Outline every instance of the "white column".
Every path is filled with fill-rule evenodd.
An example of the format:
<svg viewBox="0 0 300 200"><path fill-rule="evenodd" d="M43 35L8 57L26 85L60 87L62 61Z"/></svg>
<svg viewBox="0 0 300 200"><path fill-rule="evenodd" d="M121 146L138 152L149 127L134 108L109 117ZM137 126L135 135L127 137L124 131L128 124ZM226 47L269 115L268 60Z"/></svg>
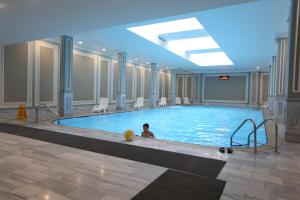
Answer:
<svg viewBox="0 0 300 200"><path fill-rule="evenodd" d="M258 72L256 72L256 98L255 103L258 107L259 103L260 89L260 73Z"/></svg>
<svg viewBox="0 0 300 200"><path fill-rule="evenodd" d="M158 71L157 67L158 68L156 63L151 63L151 98L150 96L151 100L151 103L152 107L156 107L157 105L157 98L158 100L157 93L158 77Z"/></svg>
<svg viewBox="0 0 300 200"><path fill-rule="evenodd" d="M172 70L171 79L171 105L176 105L176 80L177 82L176 77L176 70Z"/></svg>
<svg viewBox="0 0 300 200"><path fill-rule="evenodd" d="M69 36L63 35L65 36L61 36L60 60L60 83L59 100L58 104L59 108L59 114L60 116L64 116L70 114L72 114L73 110L73 103L72 105L73 99L72 83L73 73L73 38Z"/></svg>
<svg viewBox="0 0 300 200"><path fill-rule="evenodd" d="M275 95L276 85L275 87L276 79L276 74L277 62L277 58L278 57L274 56L272 58L272 65L270 66L269 75L270 79L269 80L269 89L268 104L268 108L271 112L272 114L274 111L274 105Z"/></svg>
<svg viewBox="0 0 300 200"><path fill-rule="evenodd" d="M284 123L285 107L285 94L287 67L288 69L288 38L286 37L277 37L278 47L277 64L276 68L275 87L274 110L274 116L276 120L280 123Z"/></svg>
<svg viewBox="0 0 300 200"><path fill-rule="evenodd" d="M250 100L251 96L251 72L248 72L247 75L247 85L248 83L247 91L248 89L247 94L247 104L249 105L251 102L251 98Z"/></svg>
<svg viewBox="0 0 300 200"><path fill-rule="evenodd" d="M126 52L120 52L117 57L118 57L119 72L118 87L117 104L117 109L124 110L126 109L126 92L125 87L126 89L126 59L127 55Z"/></svg>
<svg viewBox="0 0 300 200"><path fill-rule="evenodd" d="M300 56L299 58L300 52L300 37L299 33L300 23L300 2L295 0L294 0L291 7L290 26L289 45L290 43L289 53L290 51L289 58L289 65L287 73L287 80L285 89L286 99L286 104L285 121L286 125L285 129L286 133L286 140L290 142L296 142L300 143Z"/></svg>
<svg viewBox="0 0 300 200"><path fill-rule="evenodd" d="M203 73L199 74L199 85L200 83L199 90L199 95L200 105L202 103L203 97L204 86L203 81L203 74L201 74Z"/></svg>

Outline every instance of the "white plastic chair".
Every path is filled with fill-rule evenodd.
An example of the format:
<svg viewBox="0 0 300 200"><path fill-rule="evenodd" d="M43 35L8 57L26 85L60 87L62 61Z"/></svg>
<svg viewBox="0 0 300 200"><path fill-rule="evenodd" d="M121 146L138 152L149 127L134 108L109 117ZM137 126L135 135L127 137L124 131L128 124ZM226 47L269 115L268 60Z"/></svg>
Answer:
<svg viewBox="0 0 300 200"><path fill-rule="evenodd" d="M144 104L144 98L142 97L138 97L136 101L136 104L135 102L133 106L134 108L135 109L139 109L143 108Z"/></svg>
<svg viewBox="0 0 300 200"><path fill-rule="evenodd" d="M181 98L180 97L176 97L176 105L181 105Z"/></svg>
<svg viewBox="0 0 300 200"><path fill-rule="evenodd" d="M268 102L265 102L261 107L261 108L266 109L269 107Z"/></svg>
<svg viewBox="0 0 300 200"><path fill-rule="evenodd" d="M159 106L166 106L167 105L166 98L167 97L161 97L159 104Z"/></svg>
<svg viewBox="0 0 300 200"><path fill-rule="evenodd" d="M92 110L93 113L98 113L99 111L99 105L95 105L93 109Z"/></svg>
<svg viewBox="0 0 300 200"><path fill-rule="evenodd" d="M95 106L92 111L92 112L97 113L102 112L100 111L106 112L108 109L108 98L100 98L100 103L99 105L95 105Z"/></svg>
<svg viewBox="0 0 300 200"><path fill-rule="evenodd" d="M186 105L190 105L190 102L188 97L184 97L183 104Z"/></svg>

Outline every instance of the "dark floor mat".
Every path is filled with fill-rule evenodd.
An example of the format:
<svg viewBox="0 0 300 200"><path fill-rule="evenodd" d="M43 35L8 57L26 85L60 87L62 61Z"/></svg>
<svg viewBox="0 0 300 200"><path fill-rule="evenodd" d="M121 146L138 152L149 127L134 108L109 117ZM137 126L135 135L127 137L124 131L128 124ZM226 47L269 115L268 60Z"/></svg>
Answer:
<svg viewBox="0 0 300 200"><path fill-rule="evenodd" d="M223 181L201 176L173 170L168 170L159 177L134 197L133 196L132 200L216 200L220 199L221 196L226 183Z"/></svg>
<svg viewBox="0 0 300 200"><path fill-rule="evenodd" d="M91 138L46 130L22 126L0 123L0 131L12 134L48 142L76 148L113 156L146 163L160 166L181 171L185 171L190 173L216 178L225 164L225 161L217 160L194 156L178 153L142 147L126 144Z"/></svg>

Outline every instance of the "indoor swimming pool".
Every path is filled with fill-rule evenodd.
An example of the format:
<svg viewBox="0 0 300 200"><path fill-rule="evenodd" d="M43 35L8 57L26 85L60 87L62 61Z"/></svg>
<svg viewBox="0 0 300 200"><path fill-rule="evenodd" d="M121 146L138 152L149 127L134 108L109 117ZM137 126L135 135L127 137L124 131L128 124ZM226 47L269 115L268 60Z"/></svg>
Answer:
<svg viewBox="0 0 300 200"><path fill-rule="evenodd" d="M176 106L172 107L151 109L145 109L138 111L126 112L84 117L71 118L60 120L60 125L99 130L122 134L128 129L133 130L136 135L140 135L142 131L142 125L147 122L150 126L150 129L155 135L157 139L173 141L219 147L223 146L227 147L230 146L230 138L232 133L241 123L245 119L250 118L254 120L257 125L263 121L263 114L261 110L248 108L228 107L204 106ZM234 141L243 144L247 143L247 136L253 129L252 124L248 123L235 135ZM267 143L265 128L261 127L257 133L258 143L263 144Z"/></svg>

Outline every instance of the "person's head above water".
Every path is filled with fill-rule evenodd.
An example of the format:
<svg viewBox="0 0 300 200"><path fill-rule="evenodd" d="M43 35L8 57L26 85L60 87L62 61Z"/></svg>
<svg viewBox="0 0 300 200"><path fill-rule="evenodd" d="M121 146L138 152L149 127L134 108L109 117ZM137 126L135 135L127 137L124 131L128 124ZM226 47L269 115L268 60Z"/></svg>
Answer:
<svg viewBox="0 0 300 200"><path fill-rule="evenodd" d="M149 127L149 125L150 124L147 123L143 124L143 129L144 131L148 131Z"/></svg>
<svg viewBox="0 0 300 200"><path fill-rule="evenodd" d="M141 135L142 137L151 138L155 138L154 134L150 131L149 130L149 125L150 124L147 123L143 124L143 131Z"/></svg>

